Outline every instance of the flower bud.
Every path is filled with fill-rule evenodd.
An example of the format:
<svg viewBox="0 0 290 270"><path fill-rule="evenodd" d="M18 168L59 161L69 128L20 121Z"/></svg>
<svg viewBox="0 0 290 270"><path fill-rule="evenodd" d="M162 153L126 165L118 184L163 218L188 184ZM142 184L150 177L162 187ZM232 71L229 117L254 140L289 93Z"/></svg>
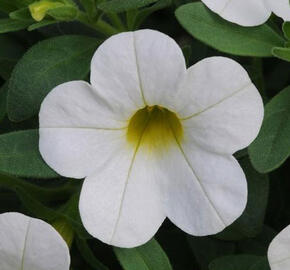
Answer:
<svg viewBox="0 0 290 270"><path fill-rule="evenodd" d="M29 5L29 9L32 17L35 21L42 21L45 16L48 10L64 6L65 4L61 2L58 2L46 0L42 0L33 3Z"/></svg>

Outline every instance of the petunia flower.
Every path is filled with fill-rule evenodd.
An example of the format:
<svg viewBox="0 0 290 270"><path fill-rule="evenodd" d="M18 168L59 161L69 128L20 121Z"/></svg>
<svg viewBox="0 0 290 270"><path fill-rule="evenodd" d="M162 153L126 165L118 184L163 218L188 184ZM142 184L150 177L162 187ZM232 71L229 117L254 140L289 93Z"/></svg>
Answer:
<svg viewBox="0 0 290 270"><path fill-rule="evenodd" d="M205 5L214 12L220 15L224 19L237 24L244 26L255 26L260 25L266 22L269 18L272 12L276 15L284 19L284 21L290 21L290 7L289 0L201 0Z"/></svg>
<svg viewBox="0 0 290 270"><path fill-rule="evenodd" d="M75 178L85 178L81 193L79 207L83 224L90 234L108 244L124 247L133 247L143 244L154 235L166 217L187 233L199 236L213 234L221 231L241 215L245 207L247 199L247 185L244 173L232 154L238 150L248 146L257 135L263 118L263 104L260 96L245 70L235 61L222 57L206 58L187 70L181 48L168 36L152 29L118 34L108 39L97 49L91 63L91 84L81 81L73 81L62 84L53 89L43 101L40 111L40 151L46 163L63 176Z"/></svg>
<svg viewBox="0 0 290 270"><path fill-rule="evenodd" d="M288 226L274 238L269 247L268 252L268 258L271 269L272 270L283 270L290 269L290 226Z"/></svg>
<svg viewBox="0 0 290 270"><path fill-rule="evenodd" d="M50 225L41 220L29 217L19 213L10 212L8 213L0 214L0 270L15 270L19 269L24 270L69 270L70 260L69 249L65 242L55 229Z"/></svg>

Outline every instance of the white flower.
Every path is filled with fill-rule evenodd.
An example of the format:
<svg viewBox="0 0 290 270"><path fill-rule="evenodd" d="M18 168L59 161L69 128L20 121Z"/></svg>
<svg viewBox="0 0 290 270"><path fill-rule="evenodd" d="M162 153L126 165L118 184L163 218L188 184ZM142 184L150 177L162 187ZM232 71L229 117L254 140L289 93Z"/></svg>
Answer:
<svg viewBox="0 0 290 270"><path fill-rule="evenodd" d="M289 0L202 0L203 3L214 12L218 14L223 18L231 22L236 23L243 26L256 26L265 23L269 18L272 12L286 21L290 21L290 9Z"/></svg>
<svg viewBox="0 0 290 270"><path fill-rule="evenodd" d="M69 270L70 260L69 249L65 242L55 229L50 225L41 220L29 217L19 213L8 212L8 213L0 214L0 270L15 270L19 269L24 270Z"/></svg>
<svg viewBox="0 0 290 270"><path fill-rule="evenodd" d="M100 46L93 57L91 65L91 85L82 81L74 81L62 84L53 89L43 101L40 112L40 151L45 161L61 175L76 178L86 177L82 188L79 207L83 224L90 234L106 243L123 247L131 247L143 244L154 235L166 217L183 230L191 234L199 236L213 234L221 231L241 215L245 207L247 199L247 185L243 171L232 155L236 151L247 146L257 136L263 117L263 104L260 96L245 70L235 61L222 57L207 58L186 70L185 61L181 50L173 39L162 33L150 30L122 33L111 37Z"/></svg>
<svg viewBox="0 0 290 270"><path fill-rule="evenodd" d="M271 243L268 250L268 258L271 269L272 270L285 270L290 269L290 226L288 226L281 232L277 235Z"/></svg>

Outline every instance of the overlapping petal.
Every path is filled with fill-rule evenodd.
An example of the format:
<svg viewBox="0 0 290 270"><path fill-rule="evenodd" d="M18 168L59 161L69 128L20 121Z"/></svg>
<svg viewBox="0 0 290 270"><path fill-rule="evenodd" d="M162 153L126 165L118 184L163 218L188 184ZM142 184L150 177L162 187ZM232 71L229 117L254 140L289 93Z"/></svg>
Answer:
<svg viewBox="0 0 290 270"><path fill-rule="evenodd" d="M199 145L213 152L226 153L231 154L249 145L256 137L260 129L263 118L263 105L261 97L258 91L241 65L231 59L222 57L211 57L203 60L190 68L178 94L179 108L178 113L183 120L182 123L186 132L186 140Z"/></svg>
<svg viewBox="0 0 290 270"><path fill-rule="evenodd" d="M271 12L265 5L265 0L254 0L256 1L250 0L202 0L203 3L214 12L218 14L223 18L231 22L236 23L243 26L254 26L262 24L267 21L270 16ZM281 0L273 0L272 1L278 2Z"/></svg>
<svg viewBox="0 0 290 270"><path fill-rule="evenodd" d="M272 270L282 270L289 269L290 267L290 251L289 253L290 247L290 226L288 226L281 232L277 235L271 243L268 250L268 258L271 269Z"/></svg>
<svg viewBox="0 0 290 270"><path fill-rule="evenodd" d="M171 104L171 98L177 89L180 81L186 70L185 61L182 52L180 48L173 39L166 35L157 31L149 30L142 30L138 31L123 33L114 36L104 42L97 50L93 58L91 68L91 82L93 86L105 96L114 106L123 108L130 111L137 109L146 105L158 105Z"/></svg>
<svg viewBox="0 0 290 270"><path fill-rule="evenodd" d="M268 8L276 15L280 17L285 21L290 21L290 4L288 0L265 0L265 2Z"/></svg>
<svg viewBox="0 0 290 270"><path fill-rule="evenodd" d="M181 143L172 148L170 154L160 161L163 177L159 180L165 180L167 184L163 184L166 186L166 213L170 220L183 230L192 235L201 236L218 233L237 219L241 215L245 208L247 200L247 184L244 173L236 160L231 155L227 156L219 155L207 152L196 146L191 143Z"/></svg>
<svg viewBox="0 0 290 270"><path fill-rule="evenodd" d="M0 270L14 270L18 269L25 270L69 270L70 261L69 250L65 242L53 227L46 223L38 219L31 218L19 213L5 213L0 215Z"/></svg>
<svg viewBox="0 0 290 270"><path fill-rule="evenodd" d="M166 217L162 200L163 196L160 188L162 173L159 169L158 164L153 157L144 148L141 144L135 148L127 149L125 147L121 148L114 152L110 159L102 168L98 168L95 173L86 179L83 185L80 200L80 211L82 220L84 225L90 234L106 243L121 247L134 247L143 244L152 238Z"/></svg>
<svg viewBox="0 0 290 270"><path fill-rule="evenodd" d="M39 148L42 155L47 164L60 174L67 177L82 178L90 174L104 161L111 155L110 149L114 146L117 148L121 141L125 142L125 128L127 123L114 108L111 104L101 98L93 88L89 84L79 81L61 84L51 91L42 104L39 116L40 122L40 132Z"/></svg>

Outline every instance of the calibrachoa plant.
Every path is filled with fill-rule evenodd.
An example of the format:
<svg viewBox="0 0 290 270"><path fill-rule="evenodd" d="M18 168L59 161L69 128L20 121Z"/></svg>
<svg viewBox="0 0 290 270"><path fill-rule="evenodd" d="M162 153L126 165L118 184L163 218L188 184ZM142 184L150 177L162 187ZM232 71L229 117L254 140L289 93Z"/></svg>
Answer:
<svg viewBox="0 0 290 270"><path fill-rule="evenodd" d="M0 0L0 270L119 270L182 270L186 269L207 270L282 270L290 268L290 210L289 189L290 121L290 6L289 0L195 0Z"/></svg>

